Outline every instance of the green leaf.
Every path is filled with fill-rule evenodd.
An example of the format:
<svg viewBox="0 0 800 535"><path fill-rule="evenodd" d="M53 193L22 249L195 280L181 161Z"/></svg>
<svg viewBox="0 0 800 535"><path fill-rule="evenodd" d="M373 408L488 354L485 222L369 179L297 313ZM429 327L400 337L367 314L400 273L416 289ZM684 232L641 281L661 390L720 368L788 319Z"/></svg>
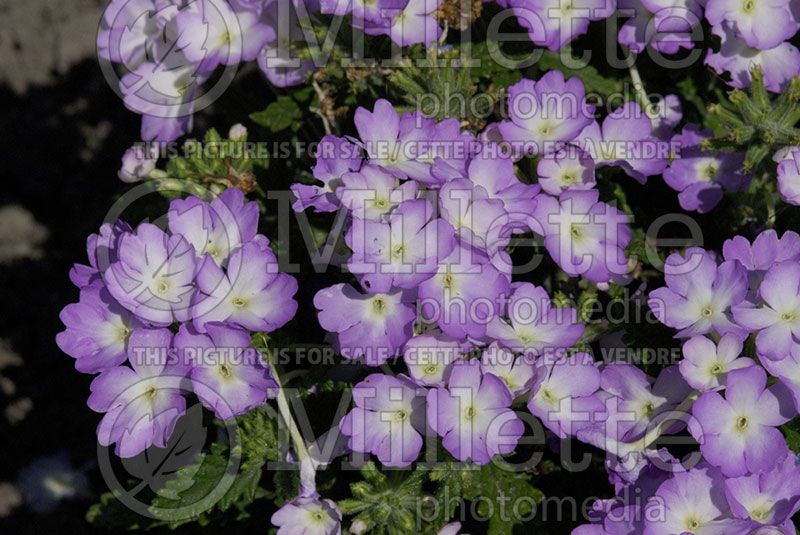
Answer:
<svg viewBox="0 0 800 535"><path fill-rule="evenodd" d="M267 127L273 132L280 132L294 125L299 126L299 122L302 118L302 113L298 105L292 98L285 96L279 96L277 100L269 104L266 109L259 112L254 113L249 116L251 120L260 125Z"/></svg>

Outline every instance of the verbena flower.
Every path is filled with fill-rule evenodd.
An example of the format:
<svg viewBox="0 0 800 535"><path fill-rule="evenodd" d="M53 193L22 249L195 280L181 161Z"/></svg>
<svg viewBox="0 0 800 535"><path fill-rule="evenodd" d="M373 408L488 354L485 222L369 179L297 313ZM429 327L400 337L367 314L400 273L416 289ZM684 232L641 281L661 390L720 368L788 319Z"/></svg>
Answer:
<svg viewBox="0 0 800 535"><path fill-rule="evenodd" d="M411 377L417 384L425 386L441 386L446 382L449 375L452 363L462 358L468 349L468 344L443 334L419 334L406 342L403 353L404 361Z"/></svg>
<svg viewBox="0 0 800 535"><path fill-rule="evenodd" d="M722 43L718 52L709 51L705 59L705 63L721 75L727 72L731 75L729 85L740 89L749 88L752 84L751 69L756 66L761 67L766 87L770 92L779 93L787 88L791 79L800 73L800 50L788 42L784 42L773 48L765 50L761 50L750 47L736 35L731 23L724 22L712 29L713 33L721 38Z"/></svg>
<svg viewBox="0 0 800 535"><path fill-rule="evenodd" d="M87 403L92 410L105 414L97 429L98 441L104 447L116 443L115 453L122 458L134 457L151 446L165 448L179 417L185 413L186 401L182 394L183 383L180 379L186 375L186 367L179 363L169 362L168 351L172 343L172 334L167 328L154 329L140 329L132 334L128 349L128 356L132 367L120 366L103 370L91 383L91 394Z"/></svg>
<svg viewBox="0 0 800 535"><path fill-rule="evenodd" d="M376 366L382 364L389 358L397 355L413 333L413 324L416 318L416 313L409 297L399 290L386 293L362 294L350 285L338 284L319 291L314 298L314 305L317 309L320 325L335 336L334 344L340 354L346 358L353 359L364 357L366 364Z"/></svg>
<svg viewBox="0 0 800 535"><path fill-rule="evenodd" d="M285 325L296 314L298 303L293 298L298 288L296 278L279 272L277 260L270 248L253 241L243 245L230 256L226 271L220 268L211 255L207 254L198 265L196 277L198 292L195 296L191 312L195 328L204 333L207 322L229 322L253 331L271 332Z"/></svg>
<svg viewBox="0 0 800 535"><path fill-rule="evenodd" d="M578 353L558 359L549 354L540 365L531 390L531 396L527 405L532 414L538 417L546 427L562 438L575 433L582 427L591 424L597 415L602 413L604 409L603 403L594 395L600 387L600 372L597 368L591 355L584 353Z"/></svg>
<svg viewBox="0 0 800 535"><path fill-rule="evenodd" d="M421 434L425 429L425 390L419 388L404 376L394 377L381 374L371 374L352 389L355 406L340 422L339 427L348 438L348 447L354 451L372 453L386 466L407 466L417 458L422 447L423 442Z"/></svg>
<svg viewBox="0 0 800 535"><path fill-rule="evenodd" d="M297 199L293 204L293 208L297 213L313 207L317 212L328 212L335 211L339 205L339 200L335 193L336 189L342 185L342 178L346 173L355 172L361 168L362 162L361 148L346 139L328 135L321 140L316 151L316 163L312 170L313 176L323 186L295 183L291 184L291 189Z"/></svg>
<svg viewBox="0 0 800 535"><path fill-rule="evenodd" d="M800 508L800 467L795 454L789 453L771 471L726 479L724 483L725 493L733 515L737 518L745 520L752 520L758 524L765 525L780 525L790 519Z"/></svg>
<svg viewBox="0 0 800 535"><path fill-rule="evenodd" d="M425 200L413 200L405 202L394 210L386 222L355 220L344 239L353 253L347 265L349 270L360 278L363 286L371 291L387 292L396 287L408 289L415 287L432 276L438 270L438 262L449 254L455 245L452 227L445 221L435 217L433 207Z"/></svg>
<svg viewBox="0 0 800 535"><path fill-rule="evenodd" d="M631 232L627 224L627 216L614 207L600 201L598 190L572 190L562 193L558 199L543 195L539 197L532 215L539 227L533 230L543 235L548 253L565 272L572 276L582 276L594 282L607 282L628 272L625 250L631 239Z"/></svg>
<svg viewBox="0 0 800 535"><path fill-rule="evenodd" d="M299 496L287 502L271 516L271 523L278 528L277 535L340 535L342 515L335 503L331 500L318 498L320 496L311 496L307 497Z"/></svg>
<svg viewBox="0 0 800 535"><path fill-rule="evenodd" d="M347 207L354 218L375 221L382 221L395 208L403 202L415 199L419 190L418 183L414 181L407 181L401 184L397 178L377 167L372 165L365 165L357 172L349 172L342 175L342 186L337 190L337 194L343 206Z"/></svg>
<svg viewBox="0 0 800 535"><path fill-rule="evenodd" d="M757 365L729 372L727 379L725 397L716 392L706 392L693 404L692 413L696 420L690 422L689 428L693 435L700 443L700 450L707 461L720 469L725 476L734 477L771 470L787 455L788 449L785 440L777 427L787 422L791 418L787 392L777 386L766 388L767 377L763 369Z"/></svg>
<svg viewBox="0 0 800 535"><path fill-rule="evenodd" d="M427 397L427 422L441 438L443 447L457 459L463 461L469 460L480 465L488 463L494 455L512 453L524 429L524 425L511 409L512 397L502 380L490 373L483 375L478 360L455 362L446 388L440 387L429 391Z"/></svg>
<svg viewBox="0 0 800 535"><path fill-rule="evenodd" d="M780 360L788 356L793 346L800 345L800 265L795 261L785 261L774 265L765 274L758 291L761 302L758 307L748 304L733 307L733 314L738 324L752 332L758 332L756 339L756 346L759 356L775 360Z"/></svg>
<svg viewBox="0 0 800 535"><path fill-rule="evenodd" d="M746 534L749 530L749 524L729 517L729 509L723 488L724 478L712 467L700 466L685 472L678 472L660 486L645 508L645 524L643 533L647 535L698 534L705 533Z"/></svg>
<svg viewBox="0 0 800 535"><path fill-rule="evenodd" d="M231 188L221 193L208 203L195 196L173 200L168 211L168 228L173 235L180 235L193 247L198 258L202 258L207 254L220 266L225 266L231 253L256 238L259 215L258 207L255 202L245 202L244 194L239 189ZM266 245L268 241L261 235L262 242Z"/></svg>
<svg viewBox="0 0 800 535"><path fill-rule="evenodd" d="M538 181L544 191L550 195L557 196L566 191L593 189L596 185L594 160L586 153L580 149L568 145L562 151L546 156L540 160L537 166Z"/></svg>
<svg viewBox="0 0 800 535"><path fill-rule="evenodd" d="M418 297L419 309L423 318L427 321L436 323L444 333L452 337L480 339L486 335L487 325L491 319L499 313L501 307L497 297L510 294L510 276L499 271L491 264L488 256L479 250L470 247L462 242L458 242L451 253L440 261L437 273L419 285Z"/></svg>
<svg viewBox="0 0 800 535"><path fill-rule="evenodd" d="M76 359L75 366L77 370L86 373L95 373L107 368L118 366L127 359L127 343L132 332L144 325L132 313L117 303L99 280L81 289L79 303L67 305L61 312L59 317L67 328L56 336L56 342L61 350Z"/></svg>
<svg viewBox="0 0 800 535"><path fill-rule="evenodd" d="M790 38L795 34L800 26L794 18L790 9L790 0L708 0L705 10L705 16L710 23L715 26L719 25L724 21L729 22L740 38L750 47L762 50L766 50L774 48Z"/></svg>
<svg viewBox="0 0 800 535"><path fill-rule="evenodd" d="M793 205L800 205L800 150L796 150L791 152L789 157L782 161L778 165L778 173L777 178L779 191L784 201Z"/></svg>
<svg viewBox="0 0 800 535"><path fill-rule="evenodd" d="M649 176L661 174L667 165L667 145L652 135L653 127L652 121L641 109L638 103L629 102L607 116L601 125L595 121L591 121L577 136L575 143L592 157L597 167L608 166L619 166L631 177L644 184Z"/></svg>
<svg viewBox="0 0 800 535"><path fill-rule="evenodd" d="M570 347L582 336L585 326L577 320L577 311L572 308L560 308L552 306L551 300L545 289L525 282L511 284L511 294L504 304L499 316L493 318L487 327L487 335L512 351L535 355Z"/></svg>
<svg viewBox="0 0 800 535"><path fill-rule="evenodd" d="M536 370L533 357L529 355L516 355L512 352L502 347L497 342L493 342L483 350L481 358L481 371L485 374L490 373L501 379L508 388L513 397L519 396L530 389Z"/></svg>
<svg viewBox="0 0 800 535"><path fill-rule="evenodd" d="M222 323L213 322L205 325L206 334L194 332L187 325L182 326L175 338L175 346L179 353L184 356L191 367L189 374L194 392L205 406L213 411L220 419L228 419L243 414L265 402L268 397L274 397L278 386L272 377L269 369L263 361L263 357L257 349L251 347L250 336L244 329Z"/></svg>
<svg viewBox="0 0 800 535"><path fill-rule="evenodd" d="M730 333L723 335L717 344L705 336L695 336L685 342L682 349L682 354L684 358L679 365L682 376L694 389L701 391L714 390L724 385L728 373L734 370L754 365L755 363L752 359L745 357L739 358L743 348L743 341L735 334Z"/></svg>
<svg viewBox="0 0 800 535"><path fill-rule="evenodd" d="M742 302L747 294L747 274L743 266L736 261L725 261L718 265L712 253L696 247L689 247L684 254L674 253L667 258L665 266L665 279L667 286L655 290L649 293L648 305L655 315L662 323L680 330L675 336L681 338L713 332L720 334L732 333L743 335L745 330L732 321L731 307Z"/></svg>
<svg viewBox="0 0 800 535"><path fill-rule="evenodd" d="M103 273L103 279L111 295L123 306L141 318L155 324L164 326L188 318L191 301L195 290L193 282L195 266L195 253L193 248L181 235L170 236L154 225L143 222L134 232L122 234L119 238L117 246L118 259Z"/></svg>
<svg viewBox="0 0 800 535"><path fill-rule="evenodd" d="M684 210L708 213L721 201L724 191L734 192L744 190L749 184L751 177L742 173L741 169L745 155L741 153L728 153L703 151L700 147L700 143L712 135L710 131L700 131L693 124L683 128L682 133L673 137L672 142L680 145L680 152L663 173L665 182L673 189L679 192L678 198L681 206Z"/></svg>
<svg viewBox="0 0 800 535"><path fill-rule="evenodd" d="M574 140L582 130L593 122L593 109L585 104L585 89L581 80L576 77L565 80L563 74L557 70L547 72L539 81L523 80L508 88L508 119L499 123L499 131L505 141L520 152L534 154L545 154L554 150L557 143Z"/></svg>
<svg viewBox="0 0 800 535"><path fill-rule="evenodd" d="M728 261L735 260L741 263L748 271L748 281L750 293L747 300L756 302L758 289L765 274L769 268L778 263L786 261L795 261L800 259L800 235L792 231L787 231L779 238L777 233L771 228L760 233L751 243L744 236L736 236L724 242L722 250L724 259Z"/></svg>

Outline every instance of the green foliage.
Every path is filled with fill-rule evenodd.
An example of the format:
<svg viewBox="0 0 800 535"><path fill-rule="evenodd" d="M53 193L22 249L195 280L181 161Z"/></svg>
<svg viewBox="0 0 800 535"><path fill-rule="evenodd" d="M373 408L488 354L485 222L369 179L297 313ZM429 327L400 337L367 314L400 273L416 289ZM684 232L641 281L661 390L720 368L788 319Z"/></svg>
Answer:
<svg viewBox="0 0 800 535"><path fill-rule="evenodd" d="M360 469L363 480L350 484L352 498L340 500L337 504L344 516L355 515L353 522L364 526L367 532L382 535L403 535L420 531L422 519L416 516L423 499L422 485L427 480L428 474L423 469L412 472L400 472L390 477L380 472L372 462L368 462Z"/></svg>
<svg viewBox="0 0 800 535"><path fill-rule="evenodd" d="M480 518L488 520L488 534L493 535L510 534L514 526L522 523L521 517L529 516L534 506L543 500L544 494L531 484L531 474L515 471L503 461L495 458L492 462L479 468L472 466L465 467L456 463L448 463L432 471L430 476L431 480L437 483L436 502L445 506L441 508L445 522L455 514L459 502L456 498L460 497L467 501L478 500L476 510Z"/></svg>
<svg viewBox="0 0 800 535"><path fill-rule="evenodd" d="M190 139L185 142L180 154L171 155L164 170L154 170L148 178L158 189L163 196L169 199L183 197L191 193L205 198L210 193L217 194L228 188L238 188L247 193L258 190L255 175L256 167L266 168L268 164L266 156L247 149L246 136L235 140L223 138L214 128L208 130L202 140Z"/></svg>
<svg viewBox="0 0 800 535"><path fill-rule="evenodd" d="M239 441L232 451L224 444L212 443L208 451L197 457L195 461L179 469L162 487L155 490L150 500L149 512L154 518L142 517L131 511L110 492L102 495L99 502L91 507L86 515L87 521L98 526L110 528L128 527L147 528L166 526L173 528L191 522L206 525L214 518L227 514L234 520L248 517L247 508L255 499L271 495L259 485L267 460L279 461L283 456L278 446L278 423L263 406L237 418Z"/></svg>
<svg viewBox="0 0 800 535"><path fill-rule="evenodd" d="M303 116L302 112L296 101L288 96L282 96L277 97L277 100L269 104L264 110L250 114L250 119L254 122L267 128L274 133L282 131L291 127L294 132L299 130Z"/></svg>
<svg viewBox="0 0 800 535"><path fill-rule="evenodd" d="M800 78L793 79L788 89L774 99L770 97L765 86L763 74L759 66L755 66L751 71L753 82L749 94L738 89L729 92L729 102L722 102L708 106L708 110L718 121L720 126L717 131L717 137L707 140L703 148L720 150L741 151L747 154L742 168L747 172L763 171L762 165L767 157L782 147L800 145L800 129L795 127L800 119Z"/></svg>

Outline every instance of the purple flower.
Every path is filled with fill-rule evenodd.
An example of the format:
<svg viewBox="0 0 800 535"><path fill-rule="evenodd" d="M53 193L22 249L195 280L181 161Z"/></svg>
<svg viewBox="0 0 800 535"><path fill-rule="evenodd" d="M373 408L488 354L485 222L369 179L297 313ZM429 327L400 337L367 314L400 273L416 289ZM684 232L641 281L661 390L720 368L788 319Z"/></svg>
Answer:
<svg viewBox="0 0 800 535"><path fill-rule="evenodd" d="M336 210L340 203L334 191L343 184L341 180L346 173L356 172L360 169L362 161L361 148L346 139L328 135L320 141L315 156L317 162L313 169L313 175L316 180L322 183L322 186L295 183L290 186L297 199L293 205L295 211L300 212L310 207L319 212L331 212Z"/></svg>
<svg viewBox="0 0 800 535"><path fill-rule="evenodd" d="M187 318L191 300L195 290L193 283L195 264L195 253L193 247L181 236L169 236L156 226L148 223L142 223L134 232L121 235L117 247L118 259L102 275L110 294L121 304L140 318L155 324L166 326L174 321Z"/></svg>
<svg viewBox="0 0 800 535"><path fill-rule="evenodd" d="M609 413L608 420L602 423L605 436L613 440L633 441L641 437L653 423L660 420L689 396L691 389L682 379L676 365L666 368L660 374L652 386L648 377L638 368L628 363L614 363L605 367L601 374L601 390L608 395L600 396L604 400Z"/></svg>
<svg viewBox="0 0 800 535"><path fill-rule="evenodd" d="M718 26L725 21L729 22L740 38L750 47L762 50L772 49L793 36L800 26L794 19L789 5L792 0L708 0L705 10L705 15L708 21L714 26Z"/></svg>
<svg viewBox="0 0 800 535"><path fill-rule="evenodd" d="M186 363L191 365L190 377L193 391L205 406L213 411L218 418L227 419L243 414L265 402L268 397L274 397L278 386L264 362L263 357L257 349L251 347L250 335L244 329L220 323L207 323L206 328L207 334L196 333L184 324L175 338L175 347Z"/></svg>
<svg viewBox="0 0 800 535"><path fill-rule="evenodd" d="M512 8L520 25L527 29L531 39L535 44L546 47L553 51L557 51L576 37L585 34L588 29L589 22L593 20L601 20L610 16L616 6L616 0L579 0L565 3L560 0L508 0L508 6Z"/></svg>
<svg viewBox="0 0 800 535"><path fill-rule="evenodd" d="M646 183L647 177L662 174L667 164L669 145L652 136L653 122L641 109L638 103L629 102L605 118L601 127L597 122L593 121L578 135L575 143L592 157L598 167L609 166L620 166L627 174L642 184Z"/></svg>
<svg viewBox="0 0 800 535"><path fill-rule="evenodd" d="M673 130L681 121L683 117L682 107L680 98L674 94L668 94L656 102L653 106L653 113L655 117L650 116L654 125L653 134L656 138L663 140L669 140L673 135Z"/></svg>
<svg viewBox="0 0 800 535"><path fill-rule="evenodd" d="M585 89L581 80L575 76L565 81L563 74L557 70L548 71L539 81L523 80L508 88L508 112L510 119L501 122L498 128L504 140L520 152L534 154L551 152L559 142L571 141L593 121L593 109L585 103Z"/></svg>
<svg viewBox="0 0 800 535"><path fill-rule="evenodd" d="M541 365L539 374L533 384L532 393L527 405L532 414L538 417L546 427L562 438L575 433L582 427L591 424L595 415L604 412L603 403L594 395L599 388L601 375L591 355L584 353L578 353L554 360L552 355L546 357Z"/></svg>
<svg viewBox="0 0 800 535"><path fill-rule="evenodd" d="M360 138L372 164L379 166L395 176L414 179L424 183L438 182L431 174L431 164L426 160L431 143L436 136L437 124L418 113L404 113L401 117L388 100L381 99L376 101L372 113L364 108L357 108L354 121Z"/></svg>
<svg viewBox="0 0 800 535"><path fill-rule="evenodd" d="M695 419L690 422L689 428L692 434L700 443L700 449L705 459L714 466L718 466L726 477L734 477L771 470L787 455L788 449L781 433L776 427L789 421L794 412L794 407L788 407L786 393L778 385L765 389L767 377L763 369L757 365L729 372L724 399L718 392L706 392L693 404L692 413Z"/></svg>
<svg viewBox="0 0 800 535"><path fill-rule="evenodd" d="M409 46L417 44L429 45L440 38L442 31L434 15L442 0L408 0L404 9L393 18L391 24L386 32L394 42L401 46ZM369 31L366 33L375 33Z"/></svg>
<svg viewBox="0 0 800 535"><path fill-rule="evenodd" d="M747 273L743 266L736 261L726 261L718 265L713 254L700 248L692 247L686 250L684 255L673 253L667 258L664 269L667 286L652 291L649 296L648 305L660 322L680 330L675 336L679 338L683 338L710 333L715 331L720 334L733 333L742 336L747 333L732 321L730 307L742 303L747 291Z"/></svg>
<svg viewBox="0 0 800 535"><path fill-rule="evenodd" d="M508 388L513 397L517 397L530 389L530 383L536 372L533 359L530 355L516 355L512 352L502 347L497 342L493 342L484 349L481 358L481 370L483 374L491 373L502 380Z"/></svg>
<svg viewBox="0 0 800 535"><path fill-rule="evenodd" d="M778 173L777 178L779 191L784 201L790 204L800 206L800 150L794 150L789 157L782 161L778 165Z"/></svg>
<svg viewBox="0 0 800 535"><path fill-rule="evenodd" d="M649 500L645 508L645 520L644 535L662 535L718 533L728 535L747 535L750 523L731 519L726 515L729 511L723 486L724 479L717 470L703 465L686 472L678 472L672 478L661 484L654 497Z"/></svg>
<svg viewBox="0 0 800 535"><path fill-rule="evenodd" d="M98 441L104 447L116 442L115 453L122 458L134 457L151 446L165 448L179 417L185 413L186 404L182 393L185 368L168 362L168 353L172 340L172 335L168 329L137 329L129 340L128 355L132 368L122 366L106 369L91 382L91 394L87 403L92 410L105 414L97 429Z"/></svg>
<svg viewBox="0 0 800 535"><path fill-rule="evenodd" d="M499 227L505 226L509 221L503 201L495 198L490 198L488 193L482 186L475 186L470 179L456 179L445 184L439 192L439 206L442 218L452 226L460 240L474 247L486 250L493 246L497 246L493 239Z"/></svg>
<svg viewBox="0 0 800 535"><path fill-rule="evenodd" d="M314 304L317 309L320 325L327 331L336 334L335 345L342 356L349 359L356 359L363 356L368 365L377 366L399 353L403 346L412 336L416 312L408 297L400 289L390 293L362 294L350 285L338 284L319 291L314 298Z"/></svg>
<svg viewBox="0 0 800 535"><path fill-rule="evenodd" d="M591 189L596 186L595 171L595 163L589 155L576 147L567 144L564 149L556 153L547 155L539 161L537 168L538 182L543 190L550 195L557 196L566 191Z"/></svg>
<svg viewBox="0 0 800 535"><path fill-rule="evenodd" d="M411 200L403 203L394 210L386 222L355 220L344 238L353 253L347 265L350 271L358 276L366 290L377 292L386 292L395 287L410 289L433 276L437 272L439 260L449 255L455 244L452 227L445 221L434 217L433 207L425 200Z"/></svg>
<svg viewBox="0 0 800 535"><path fill-rule="evenodd" d="M70 279L77 287L81 288L101 279L100 274L111 264L117 261L117 244L120 236L131 231L130 225L118 219L114 224L105 223L100 227L99 234L91 234L87 239L87 253L89 265L75 264L69 274Z"/></svg>
<svg viewBox="0 0 800 535"><path fill-rule="evenodd" d="M230 257L226 272L221 269L209 253L199 262L196 277L198 290L192 310L193 325L199 332L205 332L205 325L209 322L230 322L252 331L271 332L281 327L294 317L299 304L292 298L298 289L296 278L278 271L277 260L270 249L255 242L249 242L237 249Z"/></svg>
<svg viewBox="0 0 800 535"><path fill-rule="evenodd" d="M368 22L378 24L384 23L384 16L389 10L402 8L407 1L401 0L379 0L375 1L357 0L320 0L320 12L327 15L344 16L348 14L352 14L352 24L356 27L363 27L364 22Z"/></svg>
<svg viewBox="0 0 800 535"><path fill-rule="evenodd" d="M694 47L691 30L701 23L702 13L701 0L618 0L620 12L634 15L622 25L618 35L618 42L639 55L649 45L664 54L677 54L681 48L690 49Z"/></svg>
<svg viewBox="0 0 800 535"><path fill-rule="evenodd" d="M193 246L198 259L202 259L207 253L220 266L225 266L231 253L242 245L253 240L256 236L259 214L258 205L254 202L245 202L245 197L241 190L234 188L228 188L208 203L195 196L173 200L168 211L168 225L172 235L180 235Z"/></svg>
<svg viewBox="0 0 800 535"><path fill-rule="evenodd" d="M599 201L599 192L595 190L574 190L564 192L559 199L544 195L539 196L533 212L533 217L540 227L534 231L544 236L546 249L559 266L570 276L582 276L594 282L608 282L616 276L622 276L628 272L627 259L624 252L631 239L631 232L627 225L627 216L616 208Z"/></svg>
<svg viewBox="0 0 800 535"><path fill-rule="evenodd" d="M800 264L795 261L786 261L774 265L766 273L759 287L759 296L764 304L755 307L748 304L733 307L732 312L737 323L752 332L757 331L756 346L759 356L774 360L781 360L787 357L792 347L800 344Z"/></svg>
<svg viewBox="0 0 800 535"><path fill-rule="evenodd" d="M287 502L271 516L271 523L278 528L277 535L340 535L342 516L334 501L326 499L321 499L317 496L306 497L300 496Z"/></svg>
<svg viewBox="0 0 800 535"><path fill-rule="evenodd" d="M792 348L789 356L781 360L777 360L763 359L762 364L771 375L779 379L782 384L790 391L794 400L797 411L800 412L800 344L796 344Z"/></svg>
<svg viewBox="0 0 800 535"><path fill-rule="evenodd" d="M352 390L355 406L341 421L339 427L348 438L348 447L353 451L373 453L384 466L396 467L409 466L418 456L423 444L421 433L425 431L425 390L418 387L404 376L394 377L381 374L372 374L355 386Z"/></svg>
<svg viewBox="0 0 800 535"><path fill-rule="evenodd" d="M249 6L242 6L238 2L220 3L207 0L191 3L179 10L173 21L178 37L175 45L191 63L197 64L200 72L210 72L222 65L232 66L244 61L254 61L265 45L278 37L276 27L262 17L261 9L253 9Z"/></svg>
<svg viewBox="0 0 800 535"><path fill-rule="evenodd" d="M468 350L468 345L457 339L441 334L422 334L413 337L406 342L403 354L404 360L409 371L410 376L417 384L425 386L443 386L449 375L452 363L461 358Z"/></svg>
<svg viewBox="0 0 800 535"><path fill-rule="evenodd" d="M396 207L403 202L415 199L418 191L418 182L410 181L400 184L398 179L384 171L380 168L372 165L365 165L357 172L350 172L342 175L342 185L336 192L341 204L349 209L354 218L375 221L382 221Z"/></svg>
<svg viewBox="0 0 800 535"><path fill-rule="evenodd" d="M117 366L127 359L127 342L132 332L142 326L141 322L127 310L118 304L111 296L99 280L81 289L79 302L68 305L61 311L60 317L66 328L56 336L56 342L61 350L76 359L75 364L76 369L84 373L93 373Z"/></svg>
<svg viewBox="0 0 800 535"><path fill-rule="evenodd" d="M709 51L704 63L711 67L720 75L726 72L730 73L731 80L728 85L741 89L750 87L752 83L751 69L755 66L761 66L766 87L770 92L779 93L788 87L790 80L800 73L800 51L787 41L769 50L760 50L750 47L737 37L730 23L724 22L720 25L715 27L711 30L723 40L719 52Z"/></svg>
<svg viewBox="0 0 800 535"><path fill-rule="evenodd" d="M501 154L501 149L495 144L487 146L481 153L474 156L468 168L468 177L471 182L486 191L490 199L497 199L502 201L505 211L512 216L528 214L535 198L541 189L539 185L524 184L517 178L512 160L508 157Z"/></svg>
<svg viewBox="0 0 800 535"><path fill-rule="evenodd" d="M684 360L679 363L680 372L689 385L701 392L717 389L725 384L725 379L730 371L754 365L754 360L745 357L739 358L742 352L743 342L738 336L728 333L721 337L717 344L705 336L695 336L685 342L682 349Z"/></svg>
<svg viewBox="0 0 800 535"><path fill-rule="evenodd" d="M749 288L753 295L749 300L756 301L755 295L767 270L775 264L786 261L796 261L800 259L800 235L792 231L785 232L780 239L774 230L769 229L760 233L751 244L746 238L739 236L726 240L723 245L723 253L725 261L737 260L748 270Z"/></svg>
<svg viewBox="0 0 800 535"><path fill-rule="evenodd" d="M155 169L158 158L158 147L154 143L146 147L138 146L134 146L126 150L122 157L122 165L118 172L118 178L124 182L131 183L139 182L145 178Z"/></svg>
<svg viewBox="0 0 800 535"><path fill-rule="evenodd" d="M672 142L681 145L680 153L670 164L663 174L665 182L673 189L679 192L680 206L686 210L706 213L713 209L723 197L723 191L737 192L745 189L749 184L751 176L742 174L741 167L744 161L744 153L704 152L700 147L701 140L712 137L711 131L699 131L695 125L688 125L683 129L682 133L673 137Z"/></svg>
<svg viewBox="0 0 800 535"><path fill-rule="evenodd" d="M572 308L562 308L552 307L550 299L545 289L526 282L519 282L511 285L512 294L501 312L506 319L495 317L487 326L487 335L499 341L502 345L516 352L523 352L535 355L571 347L583 334L585 326L577 321L577 311Z"/></svg>
<svg viewBox="0 0 800 535"><path fill-rule="evenodd" d="M442 446L457 459L463 461L470 460L479 465L487 464L494 455L511 453L525 430L523 423L510 408L513 401L509 390L500 379L491 374L482 375L478 360L454 362L447 387L429 390L427 397L427 422L442 439Z"/></svg>
<svg viewBox="0 0 800 535"><path fill-rule="evenodd" d="M480 251L459 242L450 255L440 261L437 274L420 284L418 306L423 318L429 322L436 322L444 333L452 337L461 339L466 338L480 339L486 335L487 322L499 312L498 295L508 295L510 288L510 277L499 272L489 261L488 257Z"/></svg>
<svg viewBox="0 0 800 535"><path fill-rule="evenodd" d="M745 520L751 519L759 524L777 525L786 521L800 509L800 468L795 454L790 453L770 471L762 473L727 479L724 484L725 492L733 514L737 518Z"/></svg>

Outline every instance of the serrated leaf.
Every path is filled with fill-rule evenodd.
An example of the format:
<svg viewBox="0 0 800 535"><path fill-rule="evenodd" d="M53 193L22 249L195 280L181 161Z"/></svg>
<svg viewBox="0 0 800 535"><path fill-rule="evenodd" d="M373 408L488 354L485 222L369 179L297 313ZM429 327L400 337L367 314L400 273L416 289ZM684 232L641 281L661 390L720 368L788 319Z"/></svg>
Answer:
<svg viewBox="0 0 800 535"><path fill-rule="evenodd" d="M258 124L266 127L276 133L285 130L302 119L302 113L298 105L292 98L285 96L280 96L276 101L269 104L266 109L259 112L254 113L249 116L251 120Z"/></svg>

